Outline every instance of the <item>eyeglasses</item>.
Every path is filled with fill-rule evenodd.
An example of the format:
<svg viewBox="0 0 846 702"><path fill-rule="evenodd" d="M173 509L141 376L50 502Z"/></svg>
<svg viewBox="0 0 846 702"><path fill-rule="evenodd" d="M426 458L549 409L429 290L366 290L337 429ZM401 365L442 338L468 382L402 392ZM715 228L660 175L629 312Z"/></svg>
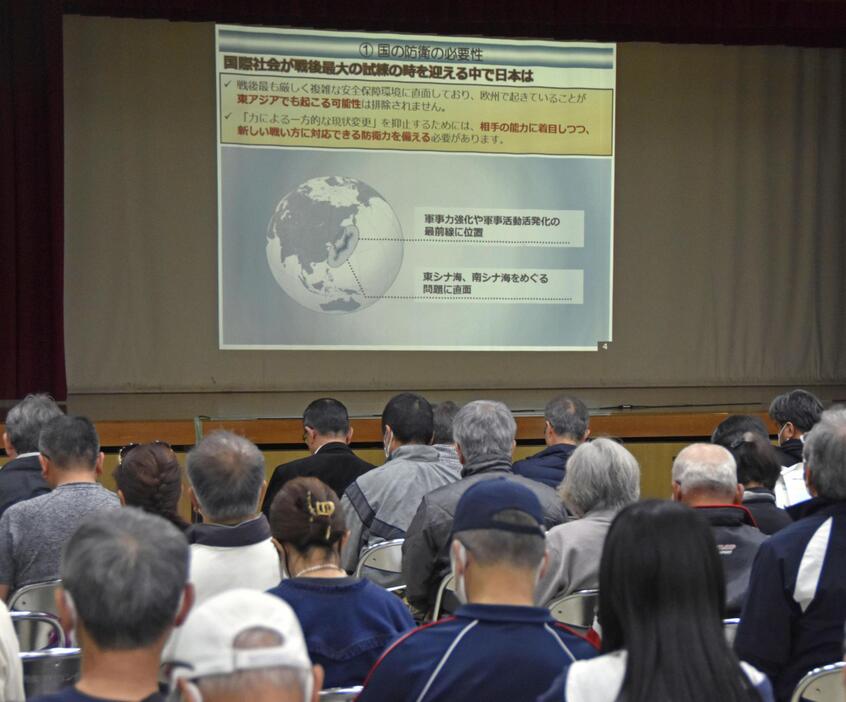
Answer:
<svg viewBox="0 0 846 702"><path fill-rule="evenodd" d="M124 446L120 449L118 454L119 458L118 463L122 463L128 453L143 444L137 443L131 443ZM162 440L155 440L149 443L155 445L162 446L172 451L172 447L169 443Z"/></svg>

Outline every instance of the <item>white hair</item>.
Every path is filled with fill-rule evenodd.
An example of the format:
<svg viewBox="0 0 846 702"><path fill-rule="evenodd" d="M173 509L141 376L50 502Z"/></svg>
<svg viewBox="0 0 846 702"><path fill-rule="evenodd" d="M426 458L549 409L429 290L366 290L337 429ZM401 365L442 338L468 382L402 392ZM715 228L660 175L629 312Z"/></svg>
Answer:
<svg viewBox="0 0 846 702"><path fill-rule="evenodd" d="M613 440L605 438L598 438L590 442L582 444L576 449L567 462L565 477L558 489L559 495L564 503L573 511L582 516L591 511L617 509L637 500L639 496L640 478L640 470L636 459L628 450Z"/></svg>
<svg viewBox="0 0 846 702"><path fill-rule="evenodd" d="M715 444L696 443L688 446L681 451L674 461L672 469L672 480L679 485L683 493L691 491L703 491L732 497L737 489L737 472L735 460L731 453L723 447Z"/></svg>

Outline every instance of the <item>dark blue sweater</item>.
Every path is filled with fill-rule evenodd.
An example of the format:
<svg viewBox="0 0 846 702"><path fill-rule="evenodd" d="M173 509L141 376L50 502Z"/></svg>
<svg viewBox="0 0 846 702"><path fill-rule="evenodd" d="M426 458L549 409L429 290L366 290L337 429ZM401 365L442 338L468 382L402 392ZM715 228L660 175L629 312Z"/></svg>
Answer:
<svg viewBox="0 0 846 702"><path fill-rule="evenodd" d="M569 444L555 444L534 455L514 463L512 469L515 474L543 483L553 488L557 488L564 478L567 461L577 447Z"/></svg>
<svg viewBox="0 0 846 702"><path fill-rule="evenodd" d="M312 662L321 665L325 670L324 688L361 685L369 670L388 645L401 634L413 628L415 624L407 608L398 597L366 580L349 578L299 578L283 580L279 585L268 592L281 598L291 606L300 621Z"/></svg>

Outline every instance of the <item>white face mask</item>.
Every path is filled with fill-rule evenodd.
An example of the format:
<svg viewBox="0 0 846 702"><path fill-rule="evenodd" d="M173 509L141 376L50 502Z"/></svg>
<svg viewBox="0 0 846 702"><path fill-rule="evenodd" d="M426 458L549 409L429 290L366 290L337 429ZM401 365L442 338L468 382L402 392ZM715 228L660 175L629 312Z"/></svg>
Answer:
<svg viewBox="0 0 846 702"><path fill-rule="evenodd" d="M782 444L782 436L781 436L783 431L787 424L783 424L785 425L782 425L777 434L777 446L781 446Z"/></svg>
<svg viewBox="0 0 846 702"><path fill-rule="evenodd" d="M467 558L466 548L460 542L456 542L458 545L458 557L456 560L455 549L450 549L450 555L451 569L454 576L454 581L455 593L457 598L462 605L467 603L467 596L464 578L464 572L466 568ZM461 564L461 574L457 574L456 567L457 562Z"/></svg>

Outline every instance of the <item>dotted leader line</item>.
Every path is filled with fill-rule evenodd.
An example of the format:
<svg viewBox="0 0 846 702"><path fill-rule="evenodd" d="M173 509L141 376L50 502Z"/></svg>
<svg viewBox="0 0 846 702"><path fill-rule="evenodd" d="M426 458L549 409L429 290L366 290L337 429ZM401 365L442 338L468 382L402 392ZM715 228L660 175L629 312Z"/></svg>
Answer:
<svg viewBox="0 0 846 702"><path fill-rule="evenodd" d="M352 266L352 265L348 258L347 263L351 271L360 290L362 295L366 297L365 292L361 283L355 271Z"/></svg>
<svg viewBox="0 0 846 702"><path fill-rule="evenodd" d="M446 239L410 238L399 239L397 238L374 238L360 237L359 241L378 241L401 242L453 243L479 243L498 244L521 245L554 246L559 246L561 245L568 246L572 243L567 241L551 242L546 242L514 240L465 239L454 239L450 238Z"/></svg>

